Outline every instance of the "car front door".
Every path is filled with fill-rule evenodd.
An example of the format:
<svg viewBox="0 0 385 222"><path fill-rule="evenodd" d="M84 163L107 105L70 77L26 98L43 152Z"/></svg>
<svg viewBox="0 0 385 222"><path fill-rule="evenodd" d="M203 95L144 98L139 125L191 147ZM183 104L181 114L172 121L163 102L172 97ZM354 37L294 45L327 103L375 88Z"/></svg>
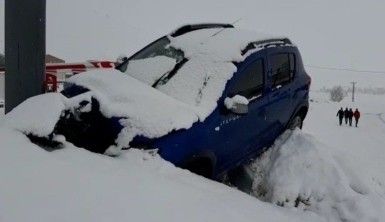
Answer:
<svg viewBox="0 0 385 222"><path fill-rule="evenodd" d="M265 57L256 57L247 59L239 68L232 80L228 83L228 87L225 91L225 96L229 98L238 95L245 97L249 101L248 108L248 113L244 114L237 114L228 110L223 106L220 116L220 120L215 130L218 137L222 138L221 144L224 148L216 155L225 163L223 167L233 164L237 161L241 161L251 153L256 151L256 149L260 148L259 143L262 142L258 139L262 133L267 130L268 125L267 114L267 109L266 109L269 99L265 94L266 89L265 85L266 73L266 61Z"/></svg>

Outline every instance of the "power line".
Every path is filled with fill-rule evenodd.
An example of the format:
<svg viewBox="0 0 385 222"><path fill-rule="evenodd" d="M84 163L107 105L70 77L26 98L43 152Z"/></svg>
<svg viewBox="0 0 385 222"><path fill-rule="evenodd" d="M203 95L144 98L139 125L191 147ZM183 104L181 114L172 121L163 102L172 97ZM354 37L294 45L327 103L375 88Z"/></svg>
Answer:
<svg viewBox="0 0 385 222"><path fill-rule="evenodd" d="M360 73L366 73L381 74L385 74L385 71L381 71L367 70L359 70L351 68L345 68L329 67L320 66L312 65L304 65L307 67L319 69L329 70L338 71L346 71Z"/></svg>

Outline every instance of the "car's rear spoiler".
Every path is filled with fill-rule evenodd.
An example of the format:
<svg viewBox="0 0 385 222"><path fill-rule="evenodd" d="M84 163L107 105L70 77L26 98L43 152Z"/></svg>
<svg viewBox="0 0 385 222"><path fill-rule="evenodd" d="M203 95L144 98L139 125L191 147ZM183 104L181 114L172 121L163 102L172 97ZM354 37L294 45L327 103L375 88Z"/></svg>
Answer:
<svg viewBox="0 0 385 222"><path fill-rule="evenodd" d="M241 51L242 55L245 55L248 51L253 49L257 47L258 46L264 47L265 48L271 46L290 45L293 43L287 38L272 38L270 39L262 40L254 42L251 42Z"/></svg>

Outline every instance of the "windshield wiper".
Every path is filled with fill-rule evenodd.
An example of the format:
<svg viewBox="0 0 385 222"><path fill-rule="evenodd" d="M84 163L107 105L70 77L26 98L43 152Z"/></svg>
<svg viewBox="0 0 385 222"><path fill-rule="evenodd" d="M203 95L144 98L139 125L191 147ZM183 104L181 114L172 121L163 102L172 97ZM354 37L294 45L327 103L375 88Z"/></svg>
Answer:
<svg viewBox="0 0 385 222"><path fill-rule="evenodd" d="M178 63L177 63L171 71L167 72L164 74L152 84L152 87L155 88L159 85L163 85L167 83L178 71L188 60L189 59L185 58Z"/></svg>

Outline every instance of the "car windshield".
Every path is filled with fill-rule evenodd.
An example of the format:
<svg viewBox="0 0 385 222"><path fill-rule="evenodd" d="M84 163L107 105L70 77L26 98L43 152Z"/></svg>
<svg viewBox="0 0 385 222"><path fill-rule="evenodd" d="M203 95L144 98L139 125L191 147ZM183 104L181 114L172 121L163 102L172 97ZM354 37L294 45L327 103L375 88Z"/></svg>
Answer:
<svg viewBox="0 0 385 222"><path fill-rule="evenodd" d="M151 58L159 56L164 56L172 58L176 60L176 64L182 61L184 57L184 55L183 51L176 49L173 47L169 46L170 42L170 41L167 36L164 37L154 42L145 48L133 55L130 59L131 60L135 60Z"/></svg>

